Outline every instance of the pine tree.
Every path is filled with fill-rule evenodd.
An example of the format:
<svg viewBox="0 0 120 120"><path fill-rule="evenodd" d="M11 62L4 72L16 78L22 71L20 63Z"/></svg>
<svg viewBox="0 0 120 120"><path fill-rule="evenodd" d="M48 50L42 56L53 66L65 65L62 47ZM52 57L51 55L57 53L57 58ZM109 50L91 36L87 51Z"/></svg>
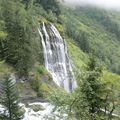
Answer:
<svg viewBox="0 0 120 120"><path fill-rule="evenodd" d="M103 87L103 85L100 81L100 78L102 74L102 70L100 66L97 66L97 63L95 57L91 57L90 59L90 63L89 61L87 71L88 72L84 81L83 82L81 90L85 97L84 97L87 101L89 106L90 112L93 113L99 110L100 110L103 100L101 99Z"/></svg>
<svg viewBox="0 0 120 120"><path fill-rule="evenodd" d="M1 86L2 86L2 92L3 94L1 99L0 100L2 105L5 107L6 111L7 112L4 112L8 114L4 114L3 117L4 120L20 120L22 119L22 115L20 111L20 108L18 104L19 102L17 90L16 91L15 84L14 85L13 81L10 77L10 75L6 75L4 78L4 79Z"/></svg>

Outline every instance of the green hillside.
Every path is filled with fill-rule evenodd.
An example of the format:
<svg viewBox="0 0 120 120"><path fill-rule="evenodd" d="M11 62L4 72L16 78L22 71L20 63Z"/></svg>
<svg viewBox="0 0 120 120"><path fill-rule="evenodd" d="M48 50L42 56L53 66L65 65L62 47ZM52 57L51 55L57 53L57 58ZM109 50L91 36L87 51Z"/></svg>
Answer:
<svg viewBox="0 0 120 120"><path fill-rule="evenodd" d="M92 7L80 7L72 8L62 5L56 0L8 0L1 0L0 3L0 81L2 81L4 75L9 74L15 75L17 79L16 84L19 94L21 100L25 98L31 98L31 97L44 99L48 99L52 100L53 104L61 108L63 104L63 110L68 114L69 120L75 120L73 119L79 120L80 115L84 118L81 120L93 120L94 116L96 120L107 120L107 114L100 109L106 108L109 112L119 115L120 113L120 47L120 12L116 11L109 11L98 8ZM60 33L63 38L65 39L69 56L78 85L77 89L70 93L65 92L62 88L58 88L53 81L51 76L48 72L44 66L43 48L42 46L40 37L38 33L38 29L43 22L47 24L50 22L54 24ZM110 120L118 120L120 117L111 116L111 114L109 113ZM58 90L60 92L55 92ZM90 97L87 99L88 95ZM61 100L59 104L59 100Z"/></svg>
<svg viewBox="0 0 120 120"><path fill-rule="evenodd" d="M119 73L120 63L119 61L120 57L119 52L120 54L120 39L119 35L120 31L120 17L119 12L111 11L106 11L101 9L95 8L90 8L80 7L82 8L72 9L65 9L64 12L63 10L66 23L65 22L66 27L66 31L67 35L75 40L80 48L85 52L88 53L92 52L99 58L101 62L106 65L107 68L113 72L118 73Z"/></svg>

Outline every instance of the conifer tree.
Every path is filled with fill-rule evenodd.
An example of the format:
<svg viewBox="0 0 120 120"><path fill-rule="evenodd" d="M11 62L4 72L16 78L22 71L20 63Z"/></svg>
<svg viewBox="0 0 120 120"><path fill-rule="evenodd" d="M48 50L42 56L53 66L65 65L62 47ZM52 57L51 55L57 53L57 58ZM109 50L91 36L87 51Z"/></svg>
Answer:
<svg viewBox="0 0 120 120"><path fill-rule="evenodd" d="M1 90L2 88L2 94L3 92L1 99L0 98L1 103L5 108L5 114L3 115L3 119L6 120L20 120L22 119L22 115L20 111L20 108L18 104L19 102L17 90L16 91L15 84L14 85L13 81L10 77L10 75L6 75L3 80L1 87L2 86Z"/></svg>
<svg viewBox="0 0 120 120"><path fill-rule="evenodd" d="M103 100L101 98L103 89L103 85L100 81L100 78L102 74L102 70L100 66L97 66L97 63L95 57L92 56L90 59L90 63L89 61L87 71L88 72L86 76L86 78L83 82L81 89L82 93L86 96L84 98L87 100L89 108L91 113L93 113L100 110Z"/></svg>

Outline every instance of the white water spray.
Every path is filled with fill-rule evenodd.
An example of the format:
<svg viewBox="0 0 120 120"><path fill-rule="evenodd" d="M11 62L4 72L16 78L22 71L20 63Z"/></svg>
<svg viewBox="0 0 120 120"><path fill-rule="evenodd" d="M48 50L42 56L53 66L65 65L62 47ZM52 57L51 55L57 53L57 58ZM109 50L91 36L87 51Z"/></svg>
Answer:
<svg viewBox="0 0 120 120"><path fill-rule="evenodd" d="M43 23L41 29L41 31L39 28L39 32L42 42L43 49L44 55L45 66L48 71L52 76L55 83L59 86L64 88L68 92L73 90L76 86L76 81L75 81L70 62L67 51L67 48L65 42L62 38L58 31L54 25L50 23L47 24Z"/></svg>

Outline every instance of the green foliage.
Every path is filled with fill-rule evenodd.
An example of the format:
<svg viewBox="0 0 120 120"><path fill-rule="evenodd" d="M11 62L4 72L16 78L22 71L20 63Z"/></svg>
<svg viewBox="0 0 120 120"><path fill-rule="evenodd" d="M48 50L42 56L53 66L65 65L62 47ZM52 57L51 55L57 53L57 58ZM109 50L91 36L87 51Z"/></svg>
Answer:
<svg viewBox="0 0 120 120"><path fill-rule="evenodd" d="M44 66L40 66L37 68L37 72L40 74L44 74L46 70Z"/></svg>
<svg viewBox="0 0 120 120"><path fill-rule="evenodd" d="M7 119L12 120L21 120L23 115L20 113L20 108L18 104L19 104L18 94L16 88L15 89L15 84L12 82L14 82L10 77L9 75L5 75L3 82L1 86L3 87L1 88L3 93L1 98L0 99L1 102L0 102L6 109L6 111L4 115L3 114L4 120L9 120ZM6 112L8 112L8 115L6 115Z"/></svg>
<svg viewBox="0 0 120 120"><path fill-rule="evenodd" d="M43 93L41 92L43 92L41 88L42 84L42 83L38 78L38 76L35 77L37 78L30 80L31 88L32 86L33 90L35 90L35 92L36 92L38 97L43 97Z"/></svg>
<svg viewBox="0 0 120 120"><path fill-rule="evenodd" d="M30 8L34 1L35 0L22 0L22 3L25 4L25 9L29 9Z"/></svg>
<svg viewBox="0 0 120 120"><path fill-rule="evenodd" d="M43 6L41 6L41 4L35 4L34 9L33 10L35 11L35 14L37 14L38 17L40 18L40 20L42 23L43 21L45 22L47 19L49 21L55 23L57 21L57 18L56 15L51 11L48 12L44 10ZM44 17L44 19L46 19L45 21L41 18L41 16ZM40 15L42 15L40 16ZM39 16L40 16L40 17Z"/></svg>
<svg viewBox="0 0 120 120"><path fill-rule="evenodd" d="M64 27L62 24L56 23L58 24L55 24L56 27L60 33L61 36L65 36L65 32Z"/></svg>
<svg viewBox="0 0 120 120"><path fill-rule="evenodd" d="M119 73L119 65L120 67L119 56L120 50L119 43L120 45L119 37L117 37L119 32L120 24L119 19L120 19L119 12L102 10L103 9L88 7L82 7L73 9L69 8L63 8L63 15L65 16L64 21L65 19L66 32L68 36L74 40L83 51L89 53L93 50L94 50L94 53L107 68L112 71L116 73Z"/></svg>
<svg viewBox="0 0 120 120"><path fill-rule="evenodd" d="M73 39L78 43L80 48L85 52L88 52L89 54L90 50L88 38L88 35L85 31L81 30L79 30L77 23L76 25L70 20L69 20L66 25L66 31L69 37Z"/></svg>
<svg viewBox="0 0 120 120"><path fill-rule="evenodd" d="M91 114L89 111L89 109L87 101L86 102L83 98L83 94L81 92L80 87L78 88L73 92L71 93L67 93L61 90L57 90L51 93L50 100L55 107L54 110L55 111L59 112L59 116L57 116L61 119L64 119L62 118L69 120L94 120L92 119L97 120L101 120L99 116L95 113Z"/></svg>
<svg viewBox="0 0 120 120"><path fill-rule="evenodd" d="M85 68L89 59L88 60L88 55L83 52L76 43L77 42L72 41L74 40L68 39L67 42L69 54L69 56L72 60L75 66L75 67L77 70L74 71L78 71L78 69L82 70Z"/></svg>
<svg viewBox="0 0 120 120"><path fill-rule="evenodd" d="M100 81L100 78L102 74L102 71L100 67L97 67L96 61L94 57L91 57L90 60L89 64L88 62L88 66L87 68L88 74L83 82L81 88L82 93L85 95L85 99L87 100L88 104L89 107L91 112L94 113L97 111L95 110L100 110L101 107L102 109L103 100L101 98L103 90L104 87Z"/></svg>
<svg viewBox="0 0 120 120"><path fill-rule="evenodd" d="M96 61L92 58L87 67L88 57L87 53L90 53L93 49L95 55L106 65L108 69L114 71L112 72L120 73L119 69L120 65L119 59L120 57L120 48L119 46L120 42L119 38L120 24L119 20L120 18L119 13L115 12L107 12L103 10L95 8L88 8L84 7L72 9L66 8L63 7L63 14L61 12L58 0L1 0L0 3L0 59L4 60L6 63L0 61L0 73L4 73L9 71L7 63L13 66L19 73L20 76L24 76L28 75L29 71L33 66L35 62L39 62L43 63L42 46L39 39L39 35L37 34L38 22L54 22L62 36L66 38L68 45L68 50L76 68L81 70L80 73L83 69L87 68L87 73L85 71L84 77L78 78L78 88L72 93L67 93L63 91L57 91L51 94L51 99L56 108L61 114L68 113L67 119L72 120L77 119L88 120L92 120L107 119L108 116L103 115L104 113L97 114L99 113L94 112L96 108L100 110L100 108L106 109L111 112L115 105L115 113L119 114L119 102L120 104L119 95L120 86L118 83L120 79L118 75L114 74L104 71L101 80L100 78L102 73L101 68L96 67ZM29 91L30 95L37 96L43 97L53 90L53 86L56 87L53 83L51 78L48 74L43 66L38 66L35 71L34 78L30 80L30 83L26 82L18 84L19 88L26 92L23 96L28 95L28 91ZM33 89L33 91L27 90L29 87ZM43 76L44 82L41 79ZM59 115L60 119L63 118ZM108 115L111 117L111 114Z"/></svg>
<svg viewBox="0 0 120 120"><path fill-rule="evenodd" d="M120 108L119 103L120 105L120 96L119 98L120 91L119 93L120 89L120 76L119 75L104 71L103 74L102 81L106 86L106 91L104 92L104 96L102 96L108 100L107 104L105 104L107 109L107 110L111 111L113 108L113 104L114 106L114 112L119 115L120 113L119 106Z"/></svg>
<svg viewBox="0 0 120 120"><path fill-rule="evenodd" d="M97 8L89 8L91 9L88 8L83 9L85 10L85 14L90 18L94 19L99 22L103 27L104 25L104 28L108 31L113 34L115 34L119 41L120 34L119 33L120 31L120 27L118 23L113 20L113 17L112 20L110 14L109 16L110 13L104 10L100 10Z"/></svg>
<svg viewBox="0 0 120 120"><path fill-rule="evenodd" d="M72 119L77 120L81 119L82 120L99 120L116 119L116 120L120 118L114 118L112 115L113 111L114 112L118 114L120 113L116 112L120 110L117 110L119 109L118 104L119 104L118 100L119 98L116 92L115 93L116 89L112 87L111 87L110 83L107 82L110 81L110 78L106 77L109 75L106 76L106 73L103 72L102 69L97 62L97 61L94 57L90 57L90 60L86 69L88 71L85 71L81 73L78 72L79 75L77 76L78 82L78 87L71 93L66 93L65 91L61 90L53 91L51 94L50 98L51 102L55 105L55 110L59 111L61 120L63 115L63 114L67 114L66 119L70 120ZM111 76L111 81L111 83L113 79L115 80L113 83L117 82L117 79L119 79L119 76L113 75L114 77L112 78L112 75L108 74ZM110 112L107 114L108 110ZM120 89L117 89L117 90L118 91ZM103 109L104 111L104 112L102 111ZM117 87L120 88L119 86Z"/></svg>
<svg viewBox="0 0 120 120"><path fill-rule="evenodd" d="M35 3L38 3L42 5L44 9L48 12L51 11L57 15L57 17L60 13L61 12L60 9L58 0L35 0Z"/></svg>
<svg viewBox="0 0 120 120"><path fill-rule="evenodd" d="M0 61L0 75L3 74L10 72L14 71L12 70L14 69L10 66L6 64L5 65L5 61Z"/></svg>
<svg viewBox="0 0 120 120"><path fill-rule="evenodd" d="M31 41L33 36L32 32L32 28L31 19L30 20L28 15L27 17L27 11L25 10L23 5L18 1L5 1L7 2L3 2L3 13L5 24L5 30L6 30L8 35L7 36L5 40L1 42L0 46L1 50L0 53L1 51L0 57L13 66L14 66L20 75L26 75L28 72L29 68L31 68L33 61L32 55L32 51L31 47L32 45L32 41Z"/></svg>
<svg viewBox="0 0 120 120"><path fill-rule="evenodd" d="M0 11L1 9L0 16L0 27L1 25L0 32L0 58L6 62L14 67L18 73L20 77L23 76L27 76L29 71L34 65L35 62L38 62L43 63L42 44L41 46L39 35L37 33L37 27L38 23L37 18L41 19L42 22L41 15L45 17L44 19L47 19L52 22L55 21L53 22L57 21L57 18L55 14L54 16L54 12L48 11L50 12L46 12L41 5L42 4L38 4L33 0L27 0L29 1L21 0L14 0L8 1L2 0L2 2L0 2ZM57 4L57 2L55 1L56 3L54 4ZM52 8L52 3L51 6Z"/></svg>
<svg viewBox="0 0 120 120"><path fill-rule="evenodd" d="M1 31L0 32L0 39L4 39L7 35L5 32Z"/></svg>
<svg viewBox="0 0 120 120"><path fill-rule="evenodd" d="M37 94L37 96L42 97L47 97L47 96L51 90L55 88L55 86L56 86L52 80L52 79L48 72L45 68L45 67L41 65L37 65L34 70L30 73L32 76L30 81L29 81L32 88Z"/></svg>
<svg viewBox="0 0 120 120"><path fill-rule="evenodd" d="M20 98L24 98L25 96L28 97L32 97L30 96L35 97L37 96L37 94L33 89L31 86L30 81L26 81L22 82L24 81L20 81L16 83L17 89L19 93Z"/></svg>

